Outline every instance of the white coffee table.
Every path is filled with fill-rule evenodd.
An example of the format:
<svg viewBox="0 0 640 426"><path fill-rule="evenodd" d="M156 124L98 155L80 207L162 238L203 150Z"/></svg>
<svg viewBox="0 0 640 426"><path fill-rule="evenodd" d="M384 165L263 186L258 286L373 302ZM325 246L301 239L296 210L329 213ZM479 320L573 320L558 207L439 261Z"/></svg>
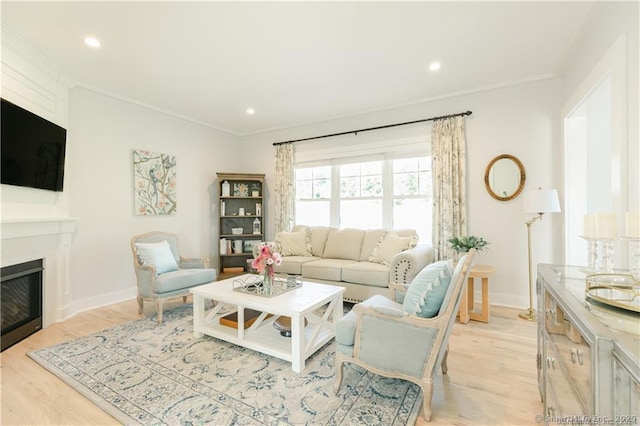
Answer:
<svg viewBox="0 0 640 426"><path fill-rule="evenodd" d="M303 282L301 287L283 294L270 298L233 291L233 280L238 279L242 280L246 276L240 276L192 288L194 313L194 336L199 337L207 335L291 362L293 371L300 372L305 368L305 360L335 336L335 325L343 314L343 287L307 282ZM273 326L273 322L280 316L287 316L291 318L291 337L284 337ZM244 330L244 308L262 312L251 326ZM238 328L220 325L220 318L232 312L238 312ZM214 300L214 306L209 312L205 311L205 299ZM326 305L326 309L320 315L315 311ZM302 327L306 318L308 324Z"/></svg>

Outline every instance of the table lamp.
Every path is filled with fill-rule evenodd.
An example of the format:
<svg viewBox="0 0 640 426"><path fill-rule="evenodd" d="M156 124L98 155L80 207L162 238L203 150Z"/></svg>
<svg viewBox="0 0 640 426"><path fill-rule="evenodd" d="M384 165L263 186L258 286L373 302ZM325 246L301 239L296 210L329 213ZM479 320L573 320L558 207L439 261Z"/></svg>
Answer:
<svg viewBox="0 0 640 426"><path fill-rule="evenodd" d="M526 320L533 321L537 320L536 311L533 305L533 287L532 268L531 245L531 225L536 222L542 219L544 213L561 212L557 191L554 189L545 189L537 188L539 189L526 191L523 196L523 213L528 214L537 214L532 218L525 222L527 227L528 257L529 300L529 310L520 313L519 317Z"/></svg>

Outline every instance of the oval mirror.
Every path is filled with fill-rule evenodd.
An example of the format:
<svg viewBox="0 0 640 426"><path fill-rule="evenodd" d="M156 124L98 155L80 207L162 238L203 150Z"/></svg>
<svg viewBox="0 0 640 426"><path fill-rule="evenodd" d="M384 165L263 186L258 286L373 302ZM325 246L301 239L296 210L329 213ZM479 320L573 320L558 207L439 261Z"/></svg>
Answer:
<svg viewBox="0 0 640 426"><path fill-rule="evenodd" d="M522 192L525 182L525 170L523 165L519 159L509 154L504 154L494 158L487 166L484 177L486 189L491 196L500 201L506 201L514 199Z"/></svg>

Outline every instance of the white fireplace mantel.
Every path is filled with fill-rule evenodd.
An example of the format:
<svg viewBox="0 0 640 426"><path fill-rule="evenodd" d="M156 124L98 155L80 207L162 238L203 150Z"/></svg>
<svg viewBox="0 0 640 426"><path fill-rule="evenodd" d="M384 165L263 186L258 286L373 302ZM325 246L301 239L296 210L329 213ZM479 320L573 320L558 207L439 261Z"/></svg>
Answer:
<svg viewBox="0 0 640 426"><path fill-rule="evenodd" d="M76 218L31 218L29 219L14 219L2 220L0 237L1 241L0 262L2 267L21 263L32 260L43 259L44 263L43 286L43 327L47 327L71 316L71 297L69 273L70 269L70 251L73 234L76 226Z"/></svg>

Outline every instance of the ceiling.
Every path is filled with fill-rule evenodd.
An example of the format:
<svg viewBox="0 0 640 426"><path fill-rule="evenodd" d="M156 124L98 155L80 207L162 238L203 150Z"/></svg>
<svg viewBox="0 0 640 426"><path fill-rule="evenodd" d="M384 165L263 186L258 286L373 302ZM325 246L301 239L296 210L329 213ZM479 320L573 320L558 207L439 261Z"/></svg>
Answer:
<svg viewBox="0 0 640 426"><path fill-rule="evenodd" d="M2 25L48 58L80 84L160 109L240 136L395 107L482 89L556 75L565 55L592 2L457 2L56 2L1 2ZM84 45L83 38L89 34L100 39L102 46L95 50ZM431 61L442 62L439 72L428 71ZM247 107L256 109L253 115L246 114Z"/></svg>

